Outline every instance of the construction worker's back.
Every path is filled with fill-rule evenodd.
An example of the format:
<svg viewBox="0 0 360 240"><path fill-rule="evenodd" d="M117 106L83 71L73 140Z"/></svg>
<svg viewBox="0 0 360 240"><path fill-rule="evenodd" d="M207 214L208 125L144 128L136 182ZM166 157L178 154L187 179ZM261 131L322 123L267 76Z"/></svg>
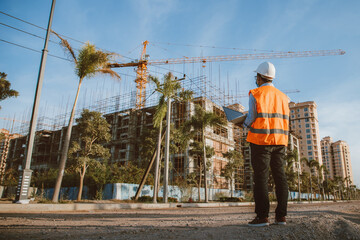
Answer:
<svg viewBox="0 0 360 240"><path fill-rule="evenodd" d="M250 90L249 94L251 93L254 97L256 101L256 105L257 115L255 121L251 125L250 129L248 133L247 141L259 145L281 145L288 146L289 116L288 97L283 93L279 90L272 86L262 86L255 89Z"/></svg>

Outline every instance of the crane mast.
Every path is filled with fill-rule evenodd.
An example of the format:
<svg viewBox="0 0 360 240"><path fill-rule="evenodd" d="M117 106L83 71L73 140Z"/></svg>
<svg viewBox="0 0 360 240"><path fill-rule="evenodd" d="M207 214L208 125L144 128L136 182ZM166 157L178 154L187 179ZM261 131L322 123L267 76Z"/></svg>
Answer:
<svg viewBox="0 0 360 240"><path fill-rule="evenodd" d="M155 60L148 61L146 53L146 48L149 43L148 41L143 41L143 48L140 59L139 61L127 63L112 63L107 66L111 68L132 67L137 67L137 74L135 82L136 82L137 93L136 96L136 108L139 109L145 106L145 93L147 81L147 65L161 65L172 64L195 63L199 62L204 63L208 62L231 61L240 61L244 60L265 59L289 58L304 57L327 56L340 55L344 55L346 52L340 49L334 50L301 51L276 52L266 53L245 54L231 55L214 56L198 57L192 57L174 58Z"/></svg>
<svg viewBox="0 0 360 240"><path fill-rule="evenodd" d="M136 108L139 109L145 106L146 89L147 79L147 65L146 52L146 48L148 44L148 41L144 41L143 44L143 50L141 56L141 61L139 61L137 71L137 77L135 81L137 90L136 97Z"/></svg>

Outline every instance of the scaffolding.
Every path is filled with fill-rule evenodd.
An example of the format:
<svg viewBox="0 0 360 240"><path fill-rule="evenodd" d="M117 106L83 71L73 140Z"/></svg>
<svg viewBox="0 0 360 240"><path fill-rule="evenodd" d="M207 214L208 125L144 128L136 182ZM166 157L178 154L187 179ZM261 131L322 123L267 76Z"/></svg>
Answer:
<svg viewBox="0 0 360 240"><path fill-rule="evenodd" d="M193 91L193 98L206 98L220 106L226 106L238 103L240 103L241 96L228 94L223 90L216 86L208 80L206 76L201 76L192 78L187 77L180 82L183 89ZM103 115L136 108L136 90L134 90L123 94L101 99L87 105L78 106L76 110L75 118L79 118L83 109L88 109L91 111L97 111L103 114ZM70 116L70 112L64 112L54 116L45 116L43 112L38 119L36 131L44 130L55 131L67 126ZM144 108L156 106L161 95L155 91L155 86L151 86L146 89L145 97L146 99ZM22 135L27 135L29 130L29 120L24 120L23 116L23 120L15 122L13 127L13 131ZM66 106L66 111L69 109Z"/></svg>

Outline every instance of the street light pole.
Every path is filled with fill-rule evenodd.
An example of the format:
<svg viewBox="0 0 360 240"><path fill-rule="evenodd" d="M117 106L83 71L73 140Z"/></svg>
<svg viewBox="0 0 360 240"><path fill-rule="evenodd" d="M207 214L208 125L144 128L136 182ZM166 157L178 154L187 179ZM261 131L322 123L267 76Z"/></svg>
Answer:
<svg viewBox="0 0 360 240"><path fill-rule="evenodd" d="M51 31L51 27L52 21L56 0L52 0L51 10L49 19L48 23L47 32L45 40L44 47L42 54L37 84L35 96L30 124L29 133L26 146L25 167L22 172L19 176L19 181L15 201L17 203L21 203L25 204L29 203L28 195L28 191L30 186L32 171L30 168L32 154L35 135L37 121L38 111L40 99L43 80L48 50L47 49L48 42Z"/></svg>
<svg viewBox="0 0 360 240"><path fill-rule="evenodd" d="M167 102L167 107L166 122L166 126L165 145L165 155L164 174L164 180L163 198L163 202L166 203L168 202L168 190L169 170L169 160L170 152L169 154L170 136L170 127L171 107L171 101L172 101L171 97L168 97Z"/></svg>

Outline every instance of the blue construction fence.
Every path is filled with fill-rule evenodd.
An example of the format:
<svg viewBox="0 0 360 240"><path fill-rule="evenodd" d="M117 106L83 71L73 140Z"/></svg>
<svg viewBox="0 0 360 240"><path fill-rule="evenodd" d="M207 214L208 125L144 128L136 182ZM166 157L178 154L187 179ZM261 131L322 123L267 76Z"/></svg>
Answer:
<svg viewBox="0 0 360 240"><path fill-rule="evenodd" d="M131 200L132 197L134 197L137 191L139 184L119 183L115 183L111 184L106 184L103 191L103 200L115 199L120 200ZM171 186L171 184L168 188L168 197L175 198L179 201L189 201L190 197L194 201L198 201L198 188L192 188L182 189L177 186ZM59 200L76 200L78 192L78 187L66 187L60 189ZM218 200L218 196L230 196L230 191L227 189L209 189L209 200ZM144 185L140 194L140 196L153 196L153 185ZM42 193L40 189L38 189L37 195L43 195L44 198L51 199L55 188L50 188L48 189L44 189ZM82 199L89 199L89 190L87 186L84 186L82 195ZM237 190L233 192L233 197L244 197L244 192ZM200 188L200 194L202 201L205 197L205 193L204 188ZM158 195L158 197L163 197L163 188L160 188Z"/></svg>
<svg viewBox="0 0 360 240"><path fill-rule="evenodd" d="M131 198L135 196L138 189L139 184L121 183L113 183L111 184L105 184L102 197L103 200L117 199L118 200L131 200ZM198 201L199 190L195 187L189 188L181 188L177 186L173 186L169 185L168 190L168 197L175 198L180 202L186 202L190 200L190 197L194 201ZM60 189L59 199L68 200L76 200L78 192L78 187L68 187ZM228 189L215 189L209 188L209 201L219 200L219 197L225 196L230 197L232 192ZM140 196L148 196L153 197L153 185L144 185L140 194ZM52 188L50 189L45 189L42 195L46 198L51 199L53 194L54 189ZM238 190L234 190L232 196L238 198L245 198L245 192ZM82 195L82 199L89 199L89 190L87 186L84 186ZM289 192L289 200L297 200L299 196L299 192ZM301 193L301 199L311 200L311 198L309 193ZM205 192L204 188L200 188L200 194L201 200L205 200ZM163 197L163 188L161 187L158 194L158 197ZM319 199L321 196L318 194L313 194L313 199ZM39 188L37 195L39 195L41 190ZM330 196L330 199L333 199L333 196Z"/></svg>
<svg viewBox="0 0 360 240"><path fill-rule="evenodd" d="M60 189L59 196L59 200L77 200L78 190L79 192L78 187L64 187ZM41 189L38 189L37 191L37 195L43 195L41 196L47 199L52 199L53 194L54 192L54 188L50 188L48 189L44 189L43 193ZM82 199L89 199L89 190L87 186L84 186L83 189L82 195Z"/></svg>
<svg viewBox="0 0 360 240"><path fill-rule="evenodd" d="M128 200L132 198L136 193L138 189L139 184L117 183L112 184L106 184L104 190L103 195L103 199L111 199ZM175 198L179 201L189 201L190 197L194 201L198 201L198 188L193 187L184 189L177 186L171 186L171 184L168 188L168 197ZM229 189L209 189L209 200L218 200L219 196L231 196ZM148 196L153 197L153 185L144 185L140 194L140 196ZM233 197L243 197L245 192L237 190L233 192ZM200 196L202 200L205 198L205 192L204 188L200 188ZM163 197L163 188L160 188L158 195L158 197Z"/></svg>

